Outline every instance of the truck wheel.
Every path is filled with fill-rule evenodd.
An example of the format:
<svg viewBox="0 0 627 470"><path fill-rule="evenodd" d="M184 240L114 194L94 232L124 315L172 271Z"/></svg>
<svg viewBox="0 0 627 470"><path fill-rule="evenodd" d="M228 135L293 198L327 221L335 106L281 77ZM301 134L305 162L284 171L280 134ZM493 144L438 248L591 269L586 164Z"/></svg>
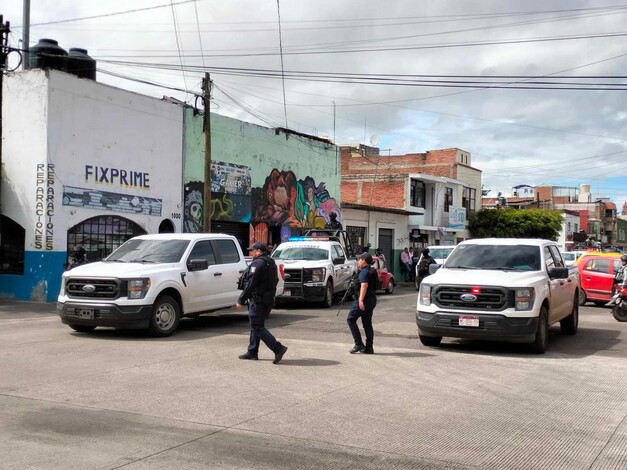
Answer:
<svg viewBox="0 0 627 470"><path fill-rule="evenodd" d="M587 301L587 296L584 290L582 289L579 290L578 302L579 306L584 306Z"/></svg>
<svg viewBox="0 0 627 470"><path fill-rule="evenodd" d="M78 332L79 332L87 333L92 331L97 327L93 326L85 325L72 324L68 324L69 327Z"/></svg>
<svg viewBox="0 0 627 470"><path fill-rule="evenodd" d="M543 354L546 350L548 342L548 315L546 307L542 306L539 316L538 320L538 326L536 332L534 341L529 345L529 349L531 353L538 354Z"/></svg>
<svg viewBox="0 0 627 470"><path fill-rule="evenodd" d="M153 310L150 319L149 326L149 330L152 335L159 337L163 337L170 336L178 327L181 315L179 304L175 299L167 295L158 297L153 306Z"/></svg>
<svg viewBox="0 0 627 470"><path fill-rule="evenodd" d="M327 308L331 308L333 304L333 285L330 279L327 283L325 288L325 292L323 302L323 307Z"/></svg>
<svg viewBox="0 0 627 470"><path fill-rule="evenodd" d="M578 301L578 297L575 297L572 310L570 315L560 321L560 326L562 334L567 335L576 335L578 328L578 307L579 309Z"/></svg>
<svg viewBox="0 0 627 470"><path fill-rule="evenodd" d="M442 338L443 337L431 336L426 336L419 334L419 338L422 344L426 346L436 347L440 345Z"/></svg>
<svg viewBox="0 0 627 470"><path fill-rule="evenodd" d="M393 280L391 278L388 284L388 288L385 289L386 294L391 294L393 293L395 288L395 284Z"/></svg>

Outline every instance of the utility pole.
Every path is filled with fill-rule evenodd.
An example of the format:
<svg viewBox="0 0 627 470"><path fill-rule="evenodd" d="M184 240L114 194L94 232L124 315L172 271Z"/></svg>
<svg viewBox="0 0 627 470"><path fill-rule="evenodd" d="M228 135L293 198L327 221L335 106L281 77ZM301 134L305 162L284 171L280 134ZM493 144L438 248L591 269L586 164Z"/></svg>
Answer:
<svg viewBox="0 0 627 470"><path fill-rule="evenodd" d="M23 52L22 55L23 59L22 68L24 70L30 69L29 59L30 27L30 0L23 0L23 31L22 48Z"/></svg>
<svg viewBox="0 0 627 470"><path fill-rule="evenodd" d="M204 147L204 183L203 206L203 232L207 233L211 233L211 163L212 158L211 151L211 136L210 113L211 85L210 74L205 73L202 86L203 90L204 118L203 116Z"/></svg>
<svg viewBox="0 0 627 470"><path fill-rule="evenodd" d="M0 15L0 194L1 192L1 176L3 164L2 154L3 150L2 147L3 133L2 132L3 128L2 113L3 107L2 103L3 91L3 78L7 65L7 58L9 50L8 45L8 39L10 31L10 22L4 23L3 15ZM0 210L2 206L1 195L0 197Z"/></svg>

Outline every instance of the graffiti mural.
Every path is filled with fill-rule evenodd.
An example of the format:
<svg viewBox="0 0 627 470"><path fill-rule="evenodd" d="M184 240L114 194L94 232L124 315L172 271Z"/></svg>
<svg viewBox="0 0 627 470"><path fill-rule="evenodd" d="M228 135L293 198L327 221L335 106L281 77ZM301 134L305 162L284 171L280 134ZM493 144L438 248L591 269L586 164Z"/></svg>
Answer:
<svg viewBox="0 0 627 470"><path fill-rule="evenodd" d="M184 209L183 232L188 233L197 233L202 231L203 227L203 222L202 218L203 212L203 204L204 184L201 182L191 182L185 185L184 196Z"/></svg>
<svg viewBox="0 0 627 470"><path fill-rule="evenodd" d="M231 221L251 224L251 241L268 241L259 239L267 237L268 226L276 227L281 226L281 238L287 238L293 229L324 228L330 220L330 213L335 212L339 222L342 216L338 203L329 193L324 182L317 183L313 177L309 176L299 180L292 171L281 171L275 169L266 177L263 187L251 187L250 168L239 165L216 162L212 166L212 174L211 219L218 221ZM202 231L204 183L198 181L185 184L184 221L184 231L194 233ZM255 231L257 227L264 227L259 233Z"/></svg>
<svg viewBox="0 0 627 470"><path fill-rule="evenodd" d="M301 228L323 228L330 219L331 212L336 212L338 219L341 213L336 200L330 196L324 182L317 184L313 178L308 176L299 181L292 171L280 171L274 168L261 188L253 188L252 192L253 200L253 205L256 209L252 222L259 223L263 222L273 226L284 225Z"/></svg>

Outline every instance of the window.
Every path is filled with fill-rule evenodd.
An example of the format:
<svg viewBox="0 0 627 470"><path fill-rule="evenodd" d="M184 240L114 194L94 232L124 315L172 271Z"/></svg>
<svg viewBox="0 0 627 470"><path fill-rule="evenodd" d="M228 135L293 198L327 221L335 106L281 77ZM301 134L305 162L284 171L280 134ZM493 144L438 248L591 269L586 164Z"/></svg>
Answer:
<svg viewBox="0 0 627 470"><path fill-rule="evenodd" d="M193 248L188 258L188 261L194 260L201 259L207 260L208 264L212 265L216 264L215 257L211 243L211 241L207 240L201 240L196 243Z"/></svg>
<svg viewBox="0 0 627 470"><path fill-rule="evenodd" d="M444 209L444 212L449 212L449 207L454 204L453 203L453 188L445 187Z"/></svg>
<svg viewBox="0 0 627 470"><path fill-rule="evenodd" d="M410 186L410 205L415 207L425 208L425 195L426 194L424 182L417 180L412 179Z"/></svg>
<svg viewBox="0 0 627 470"><path fill-rule="evenodd" d="M25 229L9 218L5 216L0 216L0 226L1 230L0 239L0 274L24 274L25 236Z"/></svg>
<svg viewBox="0 0 627 470"><path fill-rule="evenodd" d="M235 263L239 262L240 258L237 248L235 244L232 240L214 240L216 251L220 254L221 262L222 264L226 264Z"/></svg>
<svg viewBox="0 0 627 470"><path fill-rule="evenodd" d="M121 217L111 216L96 216L80 223L68 230L67 235L67 250L70 254L77 244L82 244L86 251L86 256L89 261L97 261L105 258L125 242L135 236L147 233L141 227L132 221Z"/></svg>
<svg viewBox="0 0 627 470"><path fill-rule="evenodd" d="M545 263L547 270L555 266L555 262L551 253L549 249L549 247L545 246L543 250L544 253Z"/></svg>
<svg viewBox="0 0 627 470"><path fill-rule="evenodd" d="M585 264L584 270L598 272L609 273L610 260L606 259L596 259L592 258Z"/></svg>
<svg viewBox="0 0 627 470"><path fill-rule="evenodd" d="M341 257L346 258L344 251L340 245L333 245L333 248L335 252L335 257Z"/></svg>
<svg viewBox="0 0 627 470"><path fill-rule="evenodd" d="M468 219L471 214L475 213L476 207L476 189L472 188L464 187L463 190L462 203L462 207L466 208L466 215Z"/></svg>
<svg viewBox="0 0 627 470"><path fill-rule="evenodd" d="M565 267L563 260L558 248L554 246L550 246L549 248L551 253L553 256L555 262L555 266L558 267Z"/></svg>

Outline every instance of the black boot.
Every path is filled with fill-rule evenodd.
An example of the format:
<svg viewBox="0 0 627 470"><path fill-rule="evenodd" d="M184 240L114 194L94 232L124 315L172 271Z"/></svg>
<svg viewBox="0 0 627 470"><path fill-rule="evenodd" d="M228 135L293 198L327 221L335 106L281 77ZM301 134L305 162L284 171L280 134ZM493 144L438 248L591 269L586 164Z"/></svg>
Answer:
<svg viewBox="0 0 627 470"><path fill-rule="evenodd" d="M248 352L239 356L239 359L246 360L258 360L258 355L249 353Z"/></svg>
<svg viewBox="0 0 627 470"><path fill-rule="evenodd" d="M364 345L362 344L355 344L355 345L349 352L352 354L362 352L366 349Z"/></svg>

